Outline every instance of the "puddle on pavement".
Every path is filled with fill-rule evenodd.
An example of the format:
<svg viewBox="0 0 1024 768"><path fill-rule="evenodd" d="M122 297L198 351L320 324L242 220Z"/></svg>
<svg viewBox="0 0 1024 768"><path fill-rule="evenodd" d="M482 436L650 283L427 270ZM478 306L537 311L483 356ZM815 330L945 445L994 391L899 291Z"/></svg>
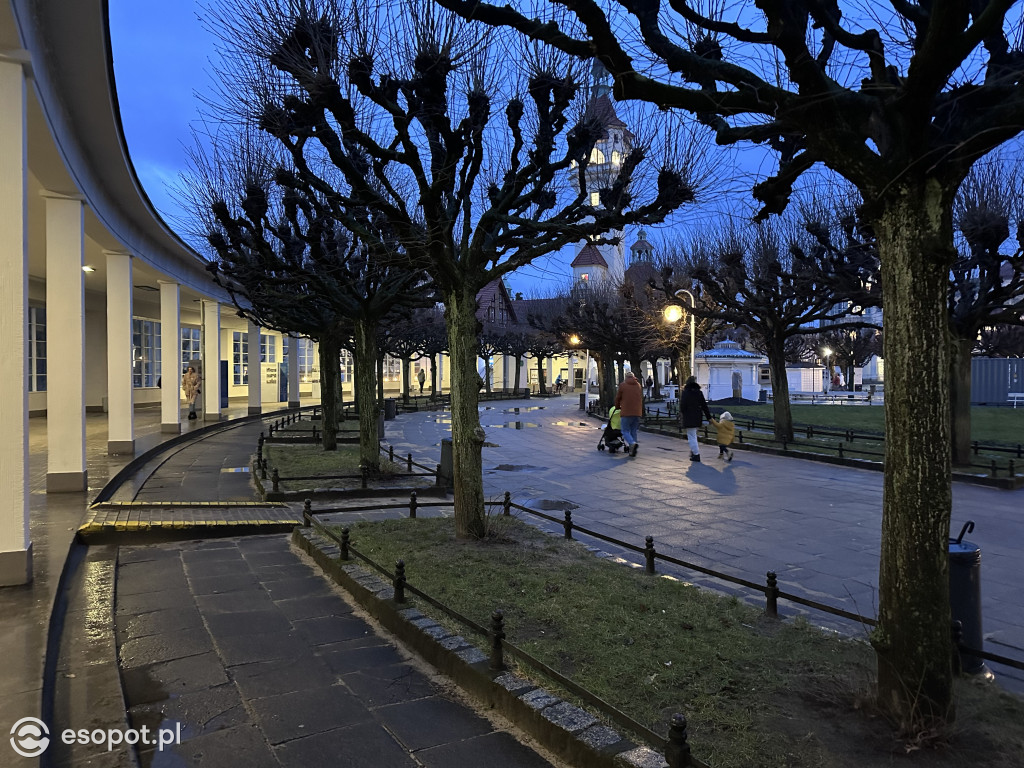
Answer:
<svg viewBox="0 0 1024 768"><path fill-rule="evenodd" d="M556 426L590 427L596 429L602 429L602 427L595 425L590 422L577 422L561 421L557 421L552 424Z"/></svg>
<svg viewBox="0 0 1024 768"><path fill-rule="evenodd" d="M231 467L227 468L221 468L221 473L247 473L251 471L250 467Z"/></svg>
<svg viewBox="0 0 1024 768"><path fill-rule="evenodd" d="M442 417L437 417L430 420L436 424L442 424L451 425L451 417L446 418Z"/></svg>
<svg viewBox="0 0 1024 768"><path fill-rule="evenodd" d="M579 508L579 505L565 500L560 500L541 499L537 500L533 500L527 505L541 510L550 511L556 510L561 511L569 511Z"/></svg>
<svg viewBox="0 0 1024 768"><path fill-rule="evenodd" d="M506 422L503 424L493 424L483 425L487 428L506 428L515 429L536 428L542 426L537 423L515 421L517 422Z"/></svg>
<svg viewBox="0 0 1024 768"><path fill-rule="evenodd" d="M494 471L507 471L511 472L532 471L542 471L548 469L545 467L540 467L529 465L519 465L503 464L494 467Z"/></svg>
<svg viewBox="0 0 1024 768"><path fill-rule="evenodd" d="M547 406L532 406L528 407L518 407L502 411L507 414L516 414L529 412L531 411L544 410Z"/></svg>

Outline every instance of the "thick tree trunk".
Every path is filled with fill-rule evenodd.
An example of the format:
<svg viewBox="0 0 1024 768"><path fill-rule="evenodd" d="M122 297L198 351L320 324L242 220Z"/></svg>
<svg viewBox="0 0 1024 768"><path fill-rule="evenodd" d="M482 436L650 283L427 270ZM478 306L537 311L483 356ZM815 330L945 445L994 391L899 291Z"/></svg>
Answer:
<svg viewBox="0 0 1024 768"><path fill-rule="evenodd" d="M546 394L546 389L545 374L543 364L545 358L541 356L536 357L538 376L538 385L540 394Z"/></svg>
<svg viewBox="0 0 1024 768"><path fill-rule="evenodd" d="M408 404L410 397L410 379L411 359L407 357L403 357L401 361L402 371L402 391L403 403Z"/></svg>
<svg viewBox="0 0 1024 768"><path fill-rule="evenodd" d="M517 354L515 357L515 374L513 392L514 396L518 396L519 392L522 364L522 358Z"/></svg>
<svg viewBox="0 0 1024 768"><path fill-rule="evenodd" d="M357 321L355 327L355 344L356 374L355 387L359 398L360 465L373 474L379 472L380 466L379 436L378 429L380 405L374 395L376 366L370 362L378 360L377 337L377 324L367 321ZM360 363L367 360L367 364Z"/></svg>
<svg viewBox="0 0 1024 768"><path fill-rule="evenodd" d="M617 383L615 377L615 361L613 357L610 353L605 353L601 355L599 368L601 396L602 401L601 405L606 409L610 408L614 403L617 387Z"/></svg>
<svg viewBox="0 0 1024 768"><path fill-rule="evenodd" d="M376 399L379 407L383 409L384 391L384 355L378 351L375 362L376 378Z"/></svg>
<svg viewBox="0 0 1024 768"><path fill-rule="evenodd" d="M337 337L331 334L327 334L320 339L319 348L322 416L323 446L325 451L333 451L337 449L337 441L338 415L340 403L337 394L338 389L337 384L340 378L340 345Z"/></svg>
<svg viewBox="0 0 1024 768"><path fill-rule="evenodd" d="M431 400L435 399L439 395L438 386L438 380L436 360L438 356L434 355L430 355L431 381Z"/></svg>
<svg viewBox="0 0 1024 768"><path fill-rule="evenodd" d="M879 624L872 638L878 657L879 703L908 729L924 728L935 721L953 719L948 553L951 501L950 399L949 394L950 344L947 308L948 277L954 254L949 200L936 181L899 187L880 202L875 223L882 266L886 334L885 463L879 595Z"/></svg>
<svg viewBox="0 0 1024 768"><path fill-rule="evenodd" d="M774 337L768 340L769 347L767 351L769 360L769 370L772 387L773 407L774 434L775 440L791 442L793 438L793 428L789 389L786 368L784 339L780 337Z"/></svg>
<svg viewBox="0 0 1024 768"><path fill-rule="evenodd" d="M450 353L451 407L454 486L454 514L456 538L482 537L485 533L484 498L482 474L482 450L485 434L480 424L478 407L479 379L476 366L477 332L479 322L476 317L476 293L472 288L461 286L445 293L445 314Z"/></svg>
<svg viewBox="0 0 1024 768"><path fill-rule="evenodd" d="M952 461L954 465L967 466L971 461L971 374L973 339L955 338L952 345L950 373L951 399L952 408L951 417L952 449Z"/></svg>

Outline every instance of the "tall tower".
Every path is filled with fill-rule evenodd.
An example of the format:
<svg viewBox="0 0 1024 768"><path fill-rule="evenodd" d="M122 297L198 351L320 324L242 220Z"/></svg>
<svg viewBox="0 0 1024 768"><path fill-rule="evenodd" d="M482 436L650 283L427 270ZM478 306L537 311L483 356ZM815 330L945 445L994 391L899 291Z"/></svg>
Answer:
<svg viewBox="0 0 1024 768"><path fill-rule="evenodd" d="M622 120L617 116L611 97L611 77L599 61L595 60L592 69L592 86L586 114L587 118L596 120L603 131L593 150L585 174L591 205L596 208L601 204L598 190L611 184L618 172L624 159L632 149L633 135ZM617 245L597 245L584 239L576 245L575 257L571 265L575 282L597 283L607 281L618 284L623 281L626 267L625 248L623 241L624 232L615 229L607 235L619 238Z"/></svg>

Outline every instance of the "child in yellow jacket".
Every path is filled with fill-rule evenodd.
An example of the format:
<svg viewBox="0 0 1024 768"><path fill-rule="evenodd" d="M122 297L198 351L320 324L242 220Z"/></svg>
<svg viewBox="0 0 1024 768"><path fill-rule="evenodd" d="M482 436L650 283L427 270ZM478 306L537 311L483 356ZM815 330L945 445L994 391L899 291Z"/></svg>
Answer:
<svg viewBox="0 0 1024 768"><path fill-rule="evenodd" d="M733 441L735 434L735 425L731 415L727 410L720 415L718 420L712 418L711 423L715 426L717 433L717 442L719 449L719 458L725 457L727 461L732 461L733 455L733 451L728 447Z"/></svg>

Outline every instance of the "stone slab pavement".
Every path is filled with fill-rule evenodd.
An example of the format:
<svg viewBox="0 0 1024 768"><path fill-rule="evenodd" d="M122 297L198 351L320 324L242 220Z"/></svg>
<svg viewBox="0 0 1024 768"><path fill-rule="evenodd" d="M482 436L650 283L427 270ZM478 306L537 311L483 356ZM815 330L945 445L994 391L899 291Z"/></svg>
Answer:
<svg viewBox="0 0 1024 768"><path fill-rule="evenodd" d="M645 536L653 535L658 552L762 584L768 570L777 572L780 589L863 615L876 616L883 476L880 472L737 450L732 463L719 460L714 445L703 445L702 463L690 463L685 441L641 432L637 458L597 451L601 422L586 417L572 396L481 404L481 421L487 440L483 453L485 492L497 502L507 490L515 503L534 508L556 508L561 501L573 505L573 523L643 546ZM1020 588L1021 563L1024 558L1024 490L1009 491L954 482L953 536L968 519L977 523L968 539L982 548L981 589L986 651L1024 659L1024 595ZM450 436L450 414L437 411L404 414L386 424L386 439L403 455L410 451L423 463L439 462L441 439ZM861 635L868 630L815 612L808 617L816 623ZM1005 686L1024 694L1024 672L994 666ZM724 588L692 571L681 574L689 581ZM613 553L639 563L641 556L625 550ZM557 527L531 516L531 521L553 529ZM780 610L793 614L793 608L780 602Z"/></svg>
<svg viewBox="0 0 1024 768"><path fill-rule="evenodd" d="M290 549L287 534L119 548L117 575L116 636L126 702L132 727L180 729L182 741L168 750L139 748L141 768L194 765L284 768L328 765L352 768L538 768L555 765L453 696L374 630L319 574Z"/></svg>

